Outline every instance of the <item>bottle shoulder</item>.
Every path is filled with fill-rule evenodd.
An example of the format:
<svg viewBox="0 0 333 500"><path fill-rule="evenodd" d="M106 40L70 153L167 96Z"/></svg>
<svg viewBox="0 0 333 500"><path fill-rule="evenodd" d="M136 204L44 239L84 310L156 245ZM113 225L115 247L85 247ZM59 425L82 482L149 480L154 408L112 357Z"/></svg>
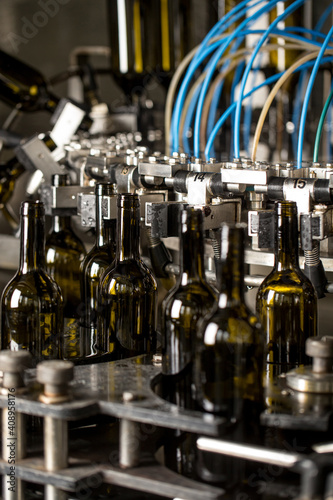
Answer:
<svg viewBox="0 0 333 500"><path fill-rule="evenodd" d="M57 250L55 251L60 253L63 251L70 252L74 254L81 254L85 256L86 252L84 245L79 237L70 229L64 229L58 232L52 231L47 235L45 247L47 253L50 248Z"/></svg>
<svg viewBox="0 0 333 500"><path fill-rule="evenodd" d="M81 270L84 272L90 270L94 267L102 267L106 268L112 264L115 258L111 253L106 250L108 249L101 247L97 247L95 244L91 249L85 256L82 262L81 266Z"/></svg>
<svg viewBox="0 0 333 500"><path fill-rule="evenodd" d="M165 297L163 301L163 307L166 309L172 306L175 301L178 301L185 306L190 304L204 306L207 310L217 302L218 293L213 287L201 281L192 282L185 285L183 285L178 281Z"/></svg>
<svg viewBox="0 0 333 500"><path fill-rule="evenodd" d="M287 269L282 271L274 270L266 277L258 288L257 297L265 295L271 292L287 294L312 295L316 297L315 289L310 281L300 269Z"/></svg>
<svg viewBox="0 0 333 500"><path fill-rule="evenodd" d="M18 271L15 275L9 282L5 288L2 295L3 300L8 299L15 295L18 297L27 297L27 298L35 296L39 298L39 299L46 298L56 299L59 303L62 302L62 297L60 289L56 282L43 270L35 270L23 274Z"/></svg>
<svg viewBox="0 0 333 500"><path fill-rule="evenodd" d="M227 307L223 309L217 307L210 313L205 316L199 325L198 334L199 338L203 339L204 344L211 345L218 343L230 342L263 343L264 341L264 333L262 327L258 318L244 303L236 307Z"/></svg>
<svg viewBox="0 0 333 500"><path fill-rule="evenodd" d="M118 261L116 258L111 265L107 268L102 277L101 287L105 289L109 287L111 282L113 287L117 284L127 284L132 287L140 284L147 289L149 288L157 291L157 283L155 278L149 268L140 260L133 259L124 261Z"/></svg>

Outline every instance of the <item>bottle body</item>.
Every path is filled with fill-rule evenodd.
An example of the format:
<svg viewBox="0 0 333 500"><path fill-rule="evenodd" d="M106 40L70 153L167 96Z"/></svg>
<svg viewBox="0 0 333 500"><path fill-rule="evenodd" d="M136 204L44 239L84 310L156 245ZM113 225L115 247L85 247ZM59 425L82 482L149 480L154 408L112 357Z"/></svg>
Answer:
<svg viewBox="0 0 333 500"><path fill-rule="evenodd" d="M230 421L240 421L246 412L248 416L253 401L253 411L261 408L262 388L262 382L261 378L263 366L263 336L258 319L243 303L235 307L216 307L213 313L208 315L201 323L199 333L201 342L197 351L195 370L196 375L195 382L197 402L203 410L212 413L226 417Z"/></svg>
<svg viewBox="0 0 333 500"><path fill-rule="evenodd" d="M79 318L81 297L80 296L80 265L86 253L82 242L73 231L70 221L70 217L55 216L53 222L53 227L46 239L46 265L48 274L54 279L61 289L64 303L64 350L63 354L64 358L78 357L80 351L79 340Z"/></svg>
<svg viewBox="0 0 333 500"><path fill-rule="evenodd" d="M118 195L117 202L118 206L116 258L113 263L105 272L101 279L98 291L99 299L99 326L106 339L108 352L116 359L121 359L154 351L156 346L156 333L155 329L156 301L157 286L156 281L148 267L141 261L139 254L139 244L140 224L139 199L137 195L125 194Z"/></svg>
<svg viewBox="0 0 333 500"><path fill-rule="evenodd" d="M64 317L67 322L72 318L78 318L78 309L80 305L80 265L86 253L83 243L77 236L71 228L70 221L65 217L60 223L56 223L46 239L46 264L48 273L57 283L61 289L64 301Z"/></svg>
<svg viewBox="0 0 333 500"><path fill-rule="evenodd" d="M37 202L24 202L21 206L21 227L20 266L18 271L3 291L1 302L1 344L2 348L11 350L26 349L30 350L36 363L43 359L61 358L62 354L63 310L63 302L60 290L57 284L45 271L44 222L44 210L42 204Z"/></svg>
<svg viewBox="0 0 333 500"><path fill-rule="evenodd" d="M316 293L310 281L302 272L298 264L298 243L297 210L295 202L280 202L276 204L277 220L275 262L274 269L265 279L259 287L256 300L257 311L266 334L266 376L267 382L271 382L275 377L306 362L305 349L306 338L317 335L317 300Z"/></svg>
<svg viewBox="0 0 333 500"><path fill-rule="evenodd" d="M63 214L60 211L52 216L52 226L46 238L45 250L46 252L46 269L48 273L56 282L60 288L63 297L64 309L64 330L63 357L68 358L77 357L80 352L79 325L79 319L81 298L80 293L80 265L86 253L84 246L81 240L75 233L72 228L70 216ZM56 174L52 176L52 185L57 187L69 185L69 176L66 174Z"/></svg>
<svg viewBox="0 0 333 500"><path fill-rule="evenodd" d="M104 339L101 331L98 327L99 304L98 303L98 288L101 277L115 259L115 220L110 219L105 217L103 208L106 204L102 201L107 197L114 196L115 190L114 184L96 184L96 240L94 245L84 259L81 265L80 277L81 283L81 297L84 305L83 316L81 323L81 334L83 346L84 357L91 357L103 355L108 353L106 338Z"/></svg>
<svg viewBox="0 0 333 500"><path fill-rule="evenodd" d="M219 264L221 289L218 302L213 311L199 324L194 376L196 400L201 410L227 418L227 424L225 432L226 439L238 442L255 442L260 434L259 425L259 417L263 407L263 361L264 335L257 317L249 309L245 303L244 294L244 240L245 234L243 225L231 225L223 224L221 236L221 259ZM204 480L231 485L243 479L246 472L244 465L225 457L213 457L208 454L197 452L197 474Z"/></svg>

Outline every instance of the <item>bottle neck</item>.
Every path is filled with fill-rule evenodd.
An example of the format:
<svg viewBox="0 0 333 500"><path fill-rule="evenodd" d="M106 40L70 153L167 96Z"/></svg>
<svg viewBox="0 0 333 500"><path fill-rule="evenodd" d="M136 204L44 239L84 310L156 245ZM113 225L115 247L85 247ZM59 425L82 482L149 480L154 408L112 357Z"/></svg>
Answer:
<svg viewBox="0 0 333 500"><path fill-rule="evenodd" d="M55 233L63 231L67 229L71 229L71 220L70 216L62 216L56 215L53 217L53 221L52 228Z"/></svg>
<svg viewBox="0 0 333 500"><path fill-rule="evenodd" d="M244 229L240 227L232 227L226 225L222 227L221 240L221 259L218 263L217 268L220 274L220 291L218 303L220 308L224 309L225 307L238 305L244 302Z"/></svg>
<svg viewBox="0 0 333 500"><path fill-rule="evenodd" d="M180 274L181 282L184 286L189 281L199 281L204 279L204 243L202 221L200 218L201 214L198 214L197 211L189 211L188 209L186 216L186 223L182 219L182 224L180 242L181 247L180 262Z"/></svg>
<svg viewBox="0 0 333 500"><path fill-rule="evenodd" d="M103 216L103 206L102 208L103 197L99 195L96 199L96 239L95 243L97 248L101 248L113 243L115 239L114 228L114 220L104 219Z"/></svg>
<svg viewBox="0 0 333 500"><path fill-rule="evenodd" d="M140 231L140 212L138 207L130 207L118 206L117 229L117 238L116 257L118 261L123 261L133 259L139 259L140 255L139 249Z"/></svg>
<svg viewBox="0 0 333 500"><path fill-rule="evenodd" d="M44 228L44 220L30 215L21 215L20 240L20 263L19 270L21 274L25 274L28 272L40 269L45 267L45 251Z"/></svg>
<svg viewBox="0 0 333 500"><path fill-rule="evenodd" d="M285 202L278 205L277 222L275 253L275 269L278 271L295 268L299 268L298 239L298 233L297 210L293 204Z"/></svg>

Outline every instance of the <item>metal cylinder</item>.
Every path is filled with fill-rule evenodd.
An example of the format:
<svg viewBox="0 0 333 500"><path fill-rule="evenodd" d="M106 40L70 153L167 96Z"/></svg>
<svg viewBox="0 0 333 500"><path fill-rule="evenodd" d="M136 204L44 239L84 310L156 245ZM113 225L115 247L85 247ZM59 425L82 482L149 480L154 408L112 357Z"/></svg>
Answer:
<svg viewBox="0 0 333 500"><path fill-rule="evenodd" d="M139 463L140 447L140 443L137 431L138 429L138 424L130 420L123 418L120 422L120 432L119 455L119 464L121 468L129 468L137 466Z"/></svg>
<svg viewBox="0 0 333 500"><path fill-rule="evenodd" d="M44 451L45 468L49 471L56 471L67 467L68 463L68 425L67 421L62 420L47 416L44 416L44 437L45 453Z"/></svg>
<svg viewBox="0 0 333 500"><path fill-rule="evenodd" d="M16 411L16 395L21 392L24 385L23 380L23 373L25 369L31 365L31 356L29 352L24 350L16 351L5 350L0 352L0 362L3 372L2 394L7 394L7 406L2 409L2 457L8 466L9 470L7 474L3 476L3 489L2 496L3 500L23 500L24 497L22 485L22 481L16 476L16 461L25 457L26 453L26 434L25 415Z"/></svg>
<svg viewBox="0 0 333 500"><path fill-rule="evenodd" d="M138 423L132 421L124 418L120 420L120 424L119 449L119 464L121 468L129 468L137 466L139 464L140 452L140 442L138 430ZM123 392L123 399L124 403L129 403L135 400L135 396L130 392Z"/></svg>

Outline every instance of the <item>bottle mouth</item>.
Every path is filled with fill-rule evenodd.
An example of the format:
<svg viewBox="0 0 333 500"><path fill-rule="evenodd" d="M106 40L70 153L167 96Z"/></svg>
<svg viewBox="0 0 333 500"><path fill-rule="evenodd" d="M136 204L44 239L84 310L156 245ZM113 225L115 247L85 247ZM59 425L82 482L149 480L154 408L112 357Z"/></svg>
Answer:
<svg viewBox="0 0 333 500"><path fill-rule="evenodd" d="M276 211L278 216L283 216L281 215L287 216L291 216L295 213L297 213L297 205L295 201L289 201L283 200L285 201L277 201L276 204Z"/></svg>
<svg viewBox="0 0 333 500"><path fill-rule="evenodd" d="M247 224L243 223L229 223L225 222L221 224L221 240L220 261L226 261L230 250L230 243L231 241L234 247L238 252L244 249L245 239Z"/></svg>
<svg viewBox="0 0 333 500"><path fill-rule="evenodd" d="M95 187L95 194L100 196L104 196L113 195L116 193L116 185L113 183L97 183Z"/></svg>
<svg viewBox="0 0 333 500"><path fill-rule="evenodd" d="M57 187L67 186L70 185L70 180L69 175L64 173L62 174L57 173L52 175L52 182L51 180L52 186Z"/></svg>
<svg viewBox="0 0 333 500"><path fill-rule="evenodd" d="M189 206L181 211L181 217L180 215L182 232L186 232L188 230L195 230L199 229L201 230L203 222L203 214L201 209L195 207Z"/></svg>
<svg viewBox="0 0 333 500"><path fill-rule="evenodd" d="M44 217L45 213L44 204L39 200L35 201L25 201L21 203L20 214L23 216Z"/></svg>
<svg viewBox="0 0 333 500"><path fill-rule="evenodd" d="M123 194L119 194L117 198L117 206L121 208L125 208L129 209L134 208L139 208L140 204L139 195L135 194L127 193Z"/></svg>

